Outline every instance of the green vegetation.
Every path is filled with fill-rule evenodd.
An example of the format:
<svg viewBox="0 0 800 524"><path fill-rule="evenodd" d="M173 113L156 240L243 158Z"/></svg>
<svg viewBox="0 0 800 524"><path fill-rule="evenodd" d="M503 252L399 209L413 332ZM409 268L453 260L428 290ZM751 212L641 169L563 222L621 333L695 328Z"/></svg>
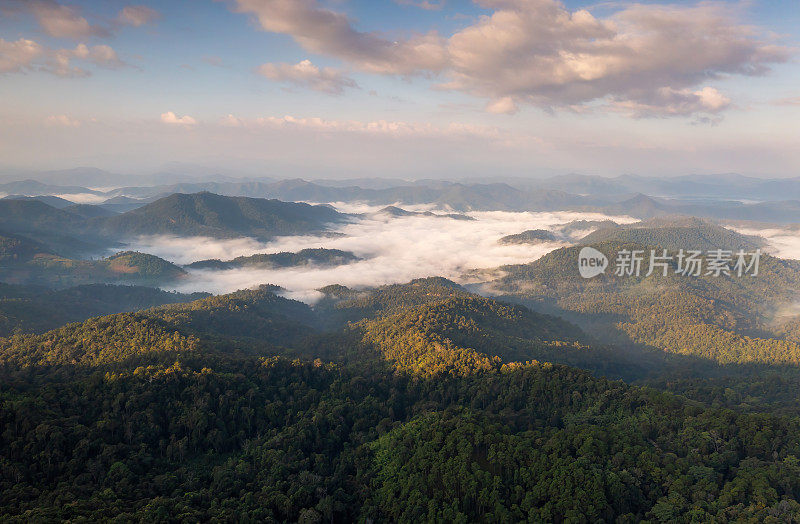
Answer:
<svg viewBox="0 0 800 524"><path fill-rule="evenodd" d="M666 393L609 380L557 364L517 361L538 354L592 353L580 331L562 320L470 294L445 279L423 279L412 283L357 292L340 287L326 288L326 302L316 309L276 296L271 287L88 320L39 335L19 335L0 341L0 517L7 522L57 520L394 521L746 521L781 522L800 518L800 422L795 418L713 408ZM369 317L326 334L318 327L339 322L344 312L369 311Z"/></svg>
<svg viewBox="0 0 800 524"><path fill-rule="evenodd" d="M230 197L204 192L192 194L173 194L128 212L107 218L99 218L89 221L89 225L96 227L105 235L117 238L140 235L167 235L225 237L250 236L262 239L269 239L278 235L290 235L324 231L327 224L344 221L347 217L326 206L242 197Z"/></svg>
<svg viewBox="0 0 800 524"><path fill-rule="evenodd" d="M338 266L362 260L351 252L334 249L317 248L301 249L297 253L283 252L271 254L258 254L247 256L240 256L228 261L222 261L218 259L211 259L194 262L185 266L192 269L215 269L220 270L247 267L253 267L271 269L314 265L315 266Z"/></svg>
<svg viewBox="0 0 800 524"><path fill-rule="evenodd" d="M127 283L145 285L157 285L174 281L186 275L185 269L153 255L138 252L126 251L98 260L81 260L66 258L50 253L42 253L29 244L12 242L8 243L13 262L0 267L0 280L13 284L26 284L45 285L60 288L90 283Z"/></svg>
<svg viewBox="0 0 800 524"><path fill-rule="evenodd" d="M741 250L750 251L764 247L765 243L761 238L740 234L707 221L691 217L672 217L655 219L624 225L603 227L581 239L580 244L590 245L603 242L631 243L652 246L657 246L675 251L681 249L706 251L719 249L735 251Z"/></svg>
<svg viewBox="0 0 800 524"><path fill-rule="evenodd" d="M0 284L0 337L16 333L41 333L71 322L83 321L91 317L126 311L134 311L160 305L196 300L206 295L201 292L190 295L164 291L148 287L100 284L85 285L59 290L53 290L32 286L24 286Z"/></svg>
<svg viewBox="0 0 800 524"><path fill-rule="evenodd" d="M497 241L501 244L511 245L516 244L534 244L556 240L555 235L550 231L539 229L534 230L529 230L516 234L508 235L501 238Z"/></svg>

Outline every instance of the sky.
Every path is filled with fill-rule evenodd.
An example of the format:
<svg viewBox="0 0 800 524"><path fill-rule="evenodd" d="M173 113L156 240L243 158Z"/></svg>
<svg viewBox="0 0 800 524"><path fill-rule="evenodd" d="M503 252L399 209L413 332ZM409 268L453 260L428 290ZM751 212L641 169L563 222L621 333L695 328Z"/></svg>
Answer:
<svg viewBox="0 0 800 524"><path fill-rule="evenodd" d="M368 176L431 178L548 176L568 173L670 175L735 172L751 176L800 177L800 68L798 64L800 9L796 0L592 2L543 0L239 0L113 1L0 0L0 169L37 170L94 166L120 173L148 173L175 162L263 176L317 178Z"/></svg>

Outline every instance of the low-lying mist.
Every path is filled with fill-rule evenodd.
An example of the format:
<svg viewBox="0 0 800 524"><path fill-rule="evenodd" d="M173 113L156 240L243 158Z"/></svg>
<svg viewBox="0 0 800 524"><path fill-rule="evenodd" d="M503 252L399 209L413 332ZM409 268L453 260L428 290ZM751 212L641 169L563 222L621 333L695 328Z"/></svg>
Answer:
<svg viewBox="0 0 800 524"><path fill-rule="evenodd" d="M474 212L467 214L475 220L458 220L444 217L418 216L391 217L376 213L380 208L366 205L336 204L338 211L364 214L351 223L333 226L331 230L344 235L339 237L319 236L295 236L279 237L269 242L260 242L251 238L226 239L198 238L181 238L161 236L142 237L131 243L127 248L153 254L179 264L186 264L200 260L214 258L228 260L238 256L322 247L350 251L365 260L337 267L315 267L309 266L281 269L242 268L224 270L189 270L189 277L169 288L183 292L200 291L223 293L267 283L279 285L287 290L287 296L309 302L319 298L318 288L331 284L340 284L350 287L361 287L403 282L425 276L441 276L462 282L464 272L473 269L531 262L551 251L567 244L567 240L520 245L502 245L497 242L501 237L531 229L552 229L555 225L577 220L597 220L610 219L620 222L635 222L630 217L611 217L596 213L558 212ZM423 210L422 206L403 206L408 210Z"/></svg>
<svg viewBox="0 0 800 524"><path fill-rule="evenodd" d="M775 256L781 258L793 259L800 260L800 231L789 227L785 228L774 228L760 229L752 228L730 227L741 234L760 236L764 238L768 244L766 251Z"/></svg>

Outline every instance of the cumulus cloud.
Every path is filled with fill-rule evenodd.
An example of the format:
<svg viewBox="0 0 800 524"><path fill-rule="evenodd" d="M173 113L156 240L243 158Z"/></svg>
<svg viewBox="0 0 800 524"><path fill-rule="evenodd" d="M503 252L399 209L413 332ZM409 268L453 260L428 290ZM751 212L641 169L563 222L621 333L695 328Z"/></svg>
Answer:
<svg viewBox="0 0 800 524"><path fill-rule="evenodd" d="M135 27L139 27L157 20L160 18L160 13L157 11L149 7L141 5L133 5L129 6L125 6L121 11L118 17L118 21L123 24Z"/></svg>
<svg viewBox="0 0 800 524"><path fill-rule="evenodd" d="M706 87L696 91L689 89L676 90L669 88L661 88L653 92L646 92L632 99L613 102L612 106L616 109L638 118L647 117L660 117L698 115L714 115L728 108L731 104L731 100L712 87Z"/></svg>
<svg viewBox="0 0 800 524"><path fill-rule="evenodd" d="M77 7L63 5L53 0L34 0L24 3L30 10L45 33L53 37L59 37L81 39L96 36L104 37L109 36L108 30L99 26L90 24L85 17L81 16Z"/></svg>
<svg viewBox="0 0 800 524"><path fill-rule="evenodd" d="M725 95L716 96L716 103L702 85L730 74L755 76L767 73L771 64L787 61L793 51L735 19L735 8L725 2L706 1L691 5L622 4L613 14L601 19L584 9L570 11L558 0L475 0L479 6L494 11L446 39L435 32L394 40L372 32L358 32L347 15L321 7L315 0L237 0L236 11L254 15L263 30L291 35L305 50L342 59L361 71L384 74L426 74L443 76L442 88L462 91L492 100L487 109L506 109L521 102L545 108L579 108L602 100L613 109L625 104L639 107L629 111L634 116L673 116L722 111L715 106Z"/></svg>
<svg viewBox="0 0 800 524"><path fill-rule="evenodd" d="M489 102L486 107L486 112L497 114L514 114L518 112L518 107L512 97L505 97Z"/></svg>
<svg viewBox="0 0 800 524"><path fill-rule="evenodd" d="M391 121L383 120L370 121L325 119L318 117L297 117L290 115L279 117L275 116L261 117L253 119L243 119L229 114L221 120L221 124L233 127L268 128L292 130L290 129L307 130L320 132L353 133L404 137L474 137L498 139L503 138L503 134L497 127L458 123L453 123L443 126L422 122Z"/></svg>
<svg viewBox="0 0 800 524"><path fill-rule="evenodd" d="M85 69L72 65L72 60L79 60L88 62L100 67L111 69L115 69L126 65L118 56L114 49L109 46L104 44L92 46L88 46L84 44L79 44L73 49L61 49L51 52L51 57L48 65L43 69L59 76L89 76L91 73Z"/></svg>
<svg viewBox="0 0 800 524"><path fill-rule="evenodd" d="M181 117L177 116L174 112L168 111L160 115L161 122L170 125L178 125L191 126L196 124L197 122L194 118L188 115L185 115Z"/></svg>
<svg viewBox="0 0 800 524"><path fill-rule="evenodd" d="M76 60L90 63L96 66L111 69L122 67L126 65L118 56L114 49L105 44L90 46L79 44L74 48L51 49L32 40L22 39L12 42L6 41L0 38L0 73L19 72L34 70L38 70L61 76L87 76L91 74L87 69L73 65L72 61Z"/></svg>
<svg viewBox="0 0 800 524"><path fill-rule="evenodd" d="M361 32L354 29L352 22L346 15L323 7L315 0L236 0L236 12L252 14L263 30L289 35L306 50L315 53L333 56L349 61L365 71L384 74L407 74L442 70L446 64L446 55L443 39L434 32L423 35L415 35L403 40L392 40L373 32Z"/></svg>
<svg viewBox="0 0 800 524"><path fill-rule="evenodd" d="M258 73L267 78L274 81L287 83L331 94L340 94L347 88L357 88L356 82L336 69L328 67L320 69L309 60L304 60L296 64L276 63L264 63L258 69Z"/></svg>
<svg viewBox="0 0 800 524"><path fill-rule="evenodd" d="M237 117L232 114L228 114L228 115L220 119L220 124L226 127L241 127L245 125L244 121Z"/></svg>
<svg viewBox="0 0 800 524"><path fill-rule="evenodd" d="M78 127L81 125L81 121L77 119L70 117L67 115L61 114L63 115L54 115L50 116L45 119L45 124L49 126L58 127Z"/></svg>
<svg viewBox="0 0 800 524"><path fill-rule="evenodd" d="M45 51L44 47L34 41L21 38L15 41L6 41L0 37L0 73L20 72L30 68L33 61L43 55Z"/></svg>
<svg viewBox="0 0 800 524"><path fill-rule="evenodd" d="M251 239L181 239L161 237L142 237L129 246L183 264L206 258L230 259L237 256L321 247L351 251L365 260L356 263L330 268L309 267L273 270L247 268L221 271L191 270L189 278L178 285L178 290L205 290L215 292L227 292L266 283L277 284L287 289L292 297L312 301L320 295L314 289L330 284L338 283L352 287L362 287L402 282L421 277L439 275L465 283L467 271L478 268L491 268L506 264L529 262L564 244L557 242L535 245L500 245L497 241L501 236L535 228L550 228L555 225L573 220L607 218L602 215L567 212L535 213L481 212L469 214L477 220L465 221L419 216L392 218L373 214L335 229L346 236L335 238L308 236L280 237L271 242L261 243ZM378 210L373 206L340 203L334 205L342 211L369 213ZM403 206L407 209L423 210L429 206ZM622 222L634 219L615 217Z"/></svg>

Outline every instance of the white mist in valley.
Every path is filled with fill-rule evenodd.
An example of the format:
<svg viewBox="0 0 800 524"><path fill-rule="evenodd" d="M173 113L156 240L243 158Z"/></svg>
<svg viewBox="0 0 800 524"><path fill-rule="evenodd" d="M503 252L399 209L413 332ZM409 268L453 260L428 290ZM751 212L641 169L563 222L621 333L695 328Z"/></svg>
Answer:
<svg viewBox="0 0 800 524"><path fill-rule="evenodd" d="M781 258L800 260L800 231L796 227L787 227L783 228L773 227L763 229L735 227L736 226L725 226L742 234L749 235L759 236L765 239L768 245L766 251L772 255Z"/></svg>
<svg viewBox="0 0 800 524"><path fill-rule="evenodd" d="M569 243L565 241L544 242L539 244L505 245L497 243L501 237L531 229L553 230L554 226L577 220L614 220L621 224L637 221L629 217L612 217L597 213L557 212L469 212L470 220L425 216L410 216L392 217L377 213L379 207L353 204L335 204L339 211L363 214L350 223L332 226L331 231L341 236L294 236L278 237L268 243L249 238L223 239L202 238L142 237L131 243L127 248L153 254L179 264L186 264L199 260L214 258L225 260L258 253L294 252L307 248L328 248L352 252L363 260L342 266L330 267L307 266L281 269L240 268L227 270L189 270L189 277L170 288L183 292L200 291L223 293L268 283L284 287L289 297L311 302L319 298L318 288L331 284L340 284L354 288L409 281L418 277L441 276L460 282L464 282L464 274L467 270L531 262L551 251ZM403 206L408 210L430 209L424 206Z"/></svg>

